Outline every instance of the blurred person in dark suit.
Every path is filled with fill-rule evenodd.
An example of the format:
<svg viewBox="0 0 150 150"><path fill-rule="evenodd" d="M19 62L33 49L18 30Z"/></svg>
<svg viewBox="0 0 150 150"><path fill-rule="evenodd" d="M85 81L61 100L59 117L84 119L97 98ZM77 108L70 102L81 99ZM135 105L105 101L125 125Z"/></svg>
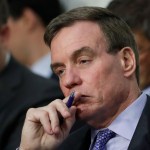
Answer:
<svg viewBox="0 0 150 150"><path fill-rule="evenodd" d="M60 5L58 0L7 0L9 5L10 15L8 19L9 36L7 40L7 42L8 46L11 51L13 56L20 62L29 68L35 73L47 78L54 77L56 78L52 72L50 68L50 53L49 49L45 44L43 40L43 36L45 31L46 26L49 22L63 11L61 5Z"/></svg>
<svg viewBox="0 0 150 150"><path fill-rule="evenodd" d="M8 49L6 42L9 35L9 30L6 24L9 13L7 5L5 0L0 0L0 150L9 150L14 149L19 145L20 141L21 132L26 112L28 108L33 107L39 107L50 103L53 99L58 98L63 98L63 95L59 88L58 84L55 80L49 79L49 80L34 74L15 60L11 55Z"/></svg>
<svg viewBox="0 0 150 150"><path fill-rule="evenodd" d="M146 93L150 95L150 52L150 16L149 18L150 10L150 1L148 0L112 0L107 7L110 10L117 15L123 18L131 28L134 34L138 47L139 51L140 65L140 86L142 90Z"/></svg>
<svg viewBox="0 0 150 150"><path fill-rule="evenodd" d="M46 78L51 79L55 79L58 83L58 87L59 85L58 77L51 71L50 65L51 59L49 47L45 45L43 38L46 28L46 27L51 20L60 14L64 11L59 2L59 0L7 0L9 7L10 14L7 20L8 20L7 27L8 25L9 35L6 41L7 46L10 50L11 51L13 56L22 64L30 68L31 71ZM82 122L78 122L73 126L72 131L73 131L82 126Z"/></svg>

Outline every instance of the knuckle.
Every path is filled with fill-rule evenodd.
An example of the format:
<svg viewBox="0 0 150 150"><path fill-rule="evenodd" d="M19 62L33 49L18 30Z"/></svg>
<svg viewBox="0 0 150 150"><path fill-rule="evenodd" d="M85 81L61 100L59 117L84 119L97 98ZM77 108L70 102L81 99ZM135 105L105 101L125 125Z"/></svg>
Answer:
<svg viewBox="0 0 150 150"><path fill-rule="evenodd" d="M63 101L59 99L57 99L53 101L48 105L51 106L55 106L61 103Z"/></svg>
<svg viewBox="0 0 150 150"><path fill-rule="evenodd" d="M47 117L48 113L47 111L42 111L41 114L43 117Z"/></svg>
<svg viewBox="0 0 150 150"><path fill-rule="evenodd" d="M29 108L27 112L27 116L28 115L32 114L35 110L35 108Z"/></svg>

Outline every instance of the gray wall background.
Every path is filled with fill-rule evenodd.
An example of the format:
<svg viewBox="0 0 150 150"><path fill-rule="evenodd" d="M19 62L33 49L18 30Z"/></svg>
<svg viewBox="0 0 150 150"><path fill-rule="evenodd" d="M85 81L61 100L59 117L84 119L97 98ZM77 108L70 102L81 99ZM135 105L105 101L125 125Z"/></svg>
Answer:
<svg viewBox="0 0 150 150"><path fill-rule="evenodd" d="M62 5L65 9L67 11L73 8L74 8L82 6L95 6L106 7L111 0L60 0L60 1Z"/></svg>

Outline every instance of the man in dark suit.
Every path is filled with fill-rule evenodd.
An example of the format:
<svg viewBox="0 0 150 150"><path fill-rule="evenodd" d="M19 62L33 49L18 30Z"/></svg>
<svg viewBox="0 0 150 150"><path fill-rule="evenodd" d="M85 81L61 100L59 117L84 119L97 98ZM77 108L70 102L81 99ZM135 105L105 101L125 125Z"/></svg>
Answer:
<svg viewBox="0 0 150 150"><path fill-rule="evenodd" d="M0 149L2 150L6 150L15 149L18 145L20 142L21 132L23 124L27 109L31 107L40 107L48 104L53 100L57 98L63 98L63 94L60 90L58 83L54 80L50 79L50 80L43 78L32 73L27 69L21 65L12 57L11 56L7 50L7 48L5 45L5 41L8 35L8 29L6 25L6 21L8 16L9 11L8 13L7 5L5 0L0 0Z"/></svg>
<svg viewBox="0 0 150 150"><path fill-rule="evenodd" d="M66 150L105 150L103 149L112 150L146 150L150 149L150 121L149 117L150 113L150 99L146 94L141 92L138 85L139 83L139 63L137 47L132 33L129 27L123 20L106 9L97 7L80 7L63 14L54 19L48 26L44 38L45 41L51 50L52 61L51 65L55 73L59 76L61 89L66 97L63 101L58 99L46 106L38 108L34 108L28 110L23 129L21 141L20 145L20 149L38 149L42 150L47 149L53 150L57 149ZM68 135L71 128L74 123L76 118L85 121L88 125L70 135ZM75 90L73 105L69 108L67 106L68 96ZM60 122L60 119L63 118L63 122Z"/></svg>

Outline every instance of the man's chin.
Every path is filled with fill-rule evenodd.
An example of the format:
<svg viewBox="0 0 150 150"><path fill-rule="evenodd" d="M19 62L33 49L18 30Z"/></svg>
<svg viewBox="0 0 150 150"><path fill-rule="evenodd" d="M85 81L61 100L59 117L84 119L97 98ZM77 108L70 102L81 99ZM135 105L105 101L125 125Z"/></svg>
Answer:
<svg viewBox="0 0 150 150"><path fill-rule="evenodd" d="M84 121L88 120L86 119L89 118L87 115L86 111L80 110L82 109L77 109L76 116L76 120L80 120Z"/></svg>

